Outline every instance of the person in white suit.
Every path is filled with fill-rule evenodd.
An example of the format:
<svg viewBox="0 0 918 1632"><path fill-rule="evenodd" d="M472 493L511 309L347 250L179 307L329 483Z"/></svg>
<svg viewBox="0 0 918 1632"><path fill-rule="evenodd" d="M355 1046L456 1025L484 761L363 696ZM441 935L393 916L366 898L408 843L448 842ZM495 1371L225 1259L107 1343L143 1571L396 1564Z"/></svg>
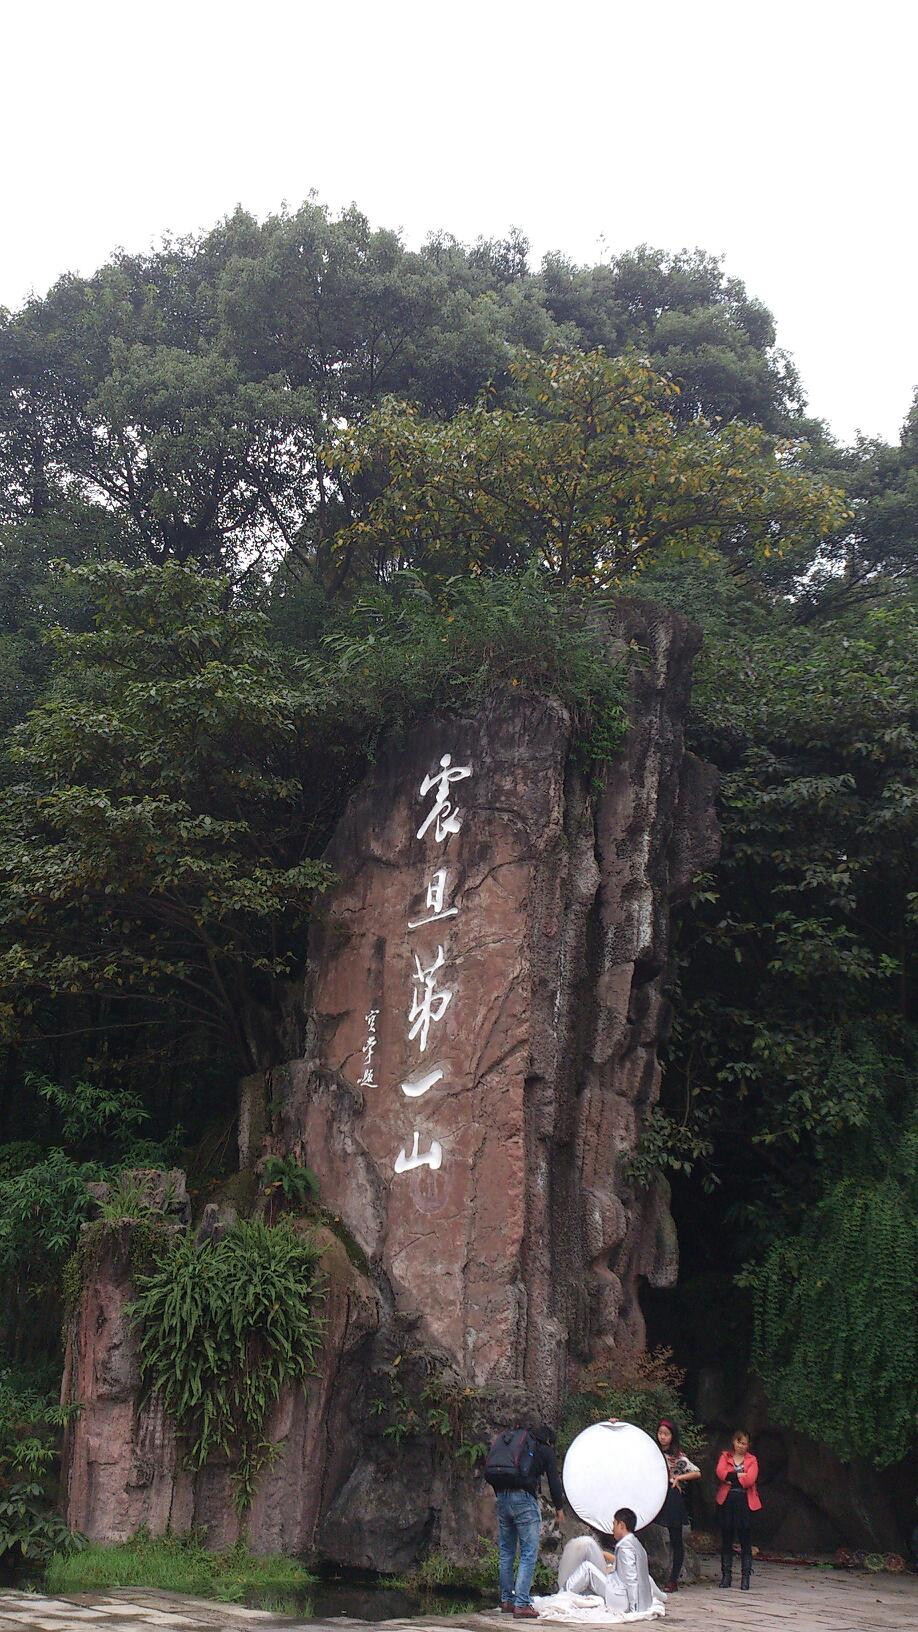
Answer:
<svg viewBox="0 0 918 1632"><path fill-rule="evenodd" d="M559 1588L570 1592L596 1595L603 1599L607 1608L616 1613L646 1613L666 1600L650 1575L646 1551L634 1532L637 1517L632 1509L622 1507L614 1516L612 1534L615 1544L614 1562L605 1554L593 1537L581 1537L567 1543L559 1567Z"/></svg>

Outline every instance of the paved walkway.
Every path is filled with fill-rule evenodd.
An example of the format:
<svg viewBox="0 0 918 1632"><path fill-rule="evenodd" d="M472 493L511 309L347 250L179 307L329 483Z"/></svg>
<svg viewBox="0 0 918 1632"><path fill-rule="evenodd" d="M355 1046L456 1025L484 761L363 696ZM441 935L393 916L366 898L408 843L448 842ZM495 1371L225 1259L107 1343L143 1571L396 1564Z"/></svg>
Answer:
<svg viewBox="0 0 918 1632"><path fill-rule="evenodd" d="M677 1632L822 1632L914 1632L918 1624L918 1576L872 1576L781 1565L758 1564L750 1593L720 1591L710 1579L681 1591L669 1601L665 1622L648 1622L648 1629ZM289 1632L296 1627L311 1626L311 1632L368 1632L372 1625L382 1625L389 1632L423 1632L447 1628L454 1632L510 1632L508 1618L485 1614L375 1623L340 1618L321 1626L263 1612L157 1592L117 1591L58 1600L24 1592L0 1593L0 1632L154 1632Z"/></svg>

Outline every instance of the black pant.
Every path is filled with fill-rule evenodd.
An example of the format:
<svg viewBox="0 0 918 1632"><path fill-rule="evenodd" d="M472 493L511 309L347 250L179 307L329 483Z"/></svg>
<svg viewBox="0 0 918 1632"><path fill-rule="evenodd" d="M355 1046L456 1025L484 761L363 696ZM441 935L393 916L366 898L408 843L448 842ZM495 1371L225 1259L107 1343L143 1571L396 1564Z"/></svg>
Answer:
<svg viewBox="0 0 918 1632"><path fill-rule="evenodd" d="M722 1568L726 1571L732 1569L734 1539L738 1539L740 1544L742 1572L746 1575L751 1568L751 1534L749 1509L746 1502L731 1501L728 1497L721 1509L722 1546L721 1551Z"/></svg>
<svg viewBox="0 0 918 1632"><path fill-rule="evenodd" d="M668 1529L671 1551L671 1570L670 1579L675 1582L679 1582L684 1560L684 1552L683 1529L681 1523L677 1525L668 1525Z"/></svg>

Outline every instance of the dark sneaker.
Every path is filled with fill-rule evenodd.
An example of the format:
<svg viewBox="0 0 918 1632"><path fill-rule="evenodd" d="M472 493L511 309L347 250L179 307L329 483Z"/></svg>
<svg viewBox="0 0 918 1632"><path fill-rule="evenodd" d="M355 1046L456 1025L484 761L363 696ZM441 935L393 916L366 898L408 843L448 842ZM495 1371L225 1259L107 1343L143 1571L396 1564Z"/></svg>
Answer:
<svg viewBox="0 0 918 1632"><path fill-rule="evenodd" d="M500 1613L512 1613L515 1607L513 1601L501 1601L500 1606Z"/></svg>
<svg viewBox="0 0 918 1632"><path fill-rule="evenodd" d="M513 1612L515 1618L535 1619L540 1618L539 1613L532 1604L528 1604L520 1607L514 1607Z"/></svg>

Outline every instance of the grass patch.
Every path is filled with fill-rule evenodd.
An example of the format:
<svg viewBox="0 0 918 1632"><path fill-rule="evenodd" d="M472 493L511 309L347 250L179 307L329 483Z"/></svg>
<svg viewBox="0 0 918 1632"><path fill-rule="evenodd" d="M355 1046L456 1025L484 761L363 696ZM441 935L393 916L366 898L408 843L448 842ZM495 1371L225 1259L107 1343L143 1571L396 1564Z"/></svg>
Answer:
<svg viewBox="0 0 918 1632"><path fill-rule="evenodd" d="M411 1572L391 1579L387 1584L420 1592L441 1591L474 1591L482 1595L497 1594L499 1590L499 1552L496 1544L482 1538L479 1554L474 1558L460 1563L450 1559L440 1552L433 1552ZM533 1583L534 1590L539 1593L554 1593L557 1589L557 1569L540 1556L537 1562Z"/></svg>
<svg viewBox="0 0 918 1632"><path fill-rule="evenodd" d="M55 1553L48 1567L45 1586L51 1594L86 1592L116 1588L138 1588L157 1589L211 1598L224 1602L238 1602L253 1591L286 1593L314 1584L315 1578L294 1559L278 1555L254 1556L240 1546L224 1554L208 1552L197 1536L153 1538L141 1532L129 1541L116 1544L89 1544L77 1553Z"/></svg>

